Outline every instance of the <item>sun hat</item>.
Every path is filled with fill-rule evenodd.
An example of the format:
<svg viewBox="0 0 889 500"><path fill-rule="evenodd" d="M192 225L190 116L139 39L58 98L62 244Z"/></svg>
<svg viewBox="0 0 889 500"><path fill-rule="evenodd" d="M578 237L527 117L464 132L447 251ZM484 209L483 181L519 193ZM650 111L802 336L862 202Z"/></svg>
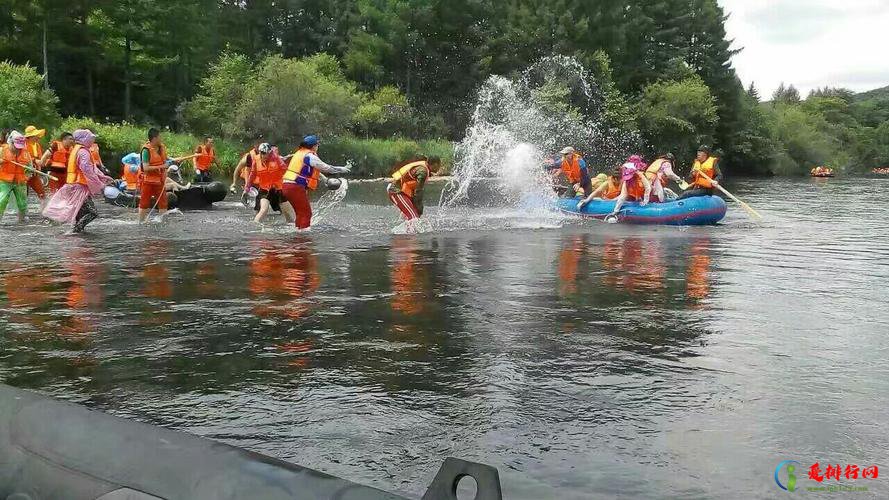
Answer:
<svg viewBox="0 0 889 500"><path fill-rule="evenodd" d="M560 154L565 155L570 154L574 154L576 151L573 147L569 146L567 147L566 147L560 151Z"/></svg>
<svg viewBox="0 0 889 500"><path fill-rule="evenodd" d="M46 130L44 129L37 129L37 127L33 125L28 125L25 129L24 137L29 138L36 137L41 138L45 136Z"/></svg>

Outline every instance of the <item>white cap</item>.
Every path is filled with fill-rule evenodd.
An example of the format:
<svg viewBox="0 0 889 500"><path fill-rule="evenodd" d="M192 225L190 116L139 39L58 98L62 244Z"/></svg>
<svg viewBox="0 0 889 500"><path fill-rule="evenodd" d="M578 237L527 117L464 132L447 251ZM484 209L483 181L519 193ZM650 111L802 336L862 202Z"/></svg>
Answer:
<svg viewBox="0 0 889 500"><path fill-rule="evenodd" d="M563 148L560 153L563 155L572 154L576 152L574 148L570 146Z"/></svg>

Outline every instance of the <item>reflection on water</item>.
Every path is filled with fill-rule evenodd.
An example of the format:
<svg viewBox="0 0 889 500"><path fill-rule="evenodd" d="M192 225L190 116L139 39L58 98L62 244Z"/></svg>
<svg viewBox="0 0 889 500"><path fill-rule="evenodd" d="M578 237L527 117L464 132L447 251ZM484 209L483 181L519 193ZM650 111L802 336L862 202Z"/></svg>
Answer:
<svg viewBox="0 0 889 500"><path fill-rule="evenodd" d="M882 291L888 278L889 226L881 210L868 203L850 211L858 199L877 199L879 186L838 182L822 185L771 180L776 185L763 190L753 183L729 187L767 215L765 223L754 226L733 210L723 226L712 228L638 228L565 220L560 228L520 231L509 213L462 208L446 226L456 230L420 235L390 235L399 215L387 207L355 202L331 213L311 235L256 231L236 203L146 228L99 219L86 237L60 238L49 227L0 228L7 252L0 256L0 379L133 418L201 434L390 490L419 496L444 456L460 456L498 466L508 498L707 497L730 491L746 497L773 497L769 476L780 459L875 463L889 446L885 425L889 388L886 366L889 320ZM376 200L357 183L348 196ZM770 199L779 190L788 200Z"/></svg>

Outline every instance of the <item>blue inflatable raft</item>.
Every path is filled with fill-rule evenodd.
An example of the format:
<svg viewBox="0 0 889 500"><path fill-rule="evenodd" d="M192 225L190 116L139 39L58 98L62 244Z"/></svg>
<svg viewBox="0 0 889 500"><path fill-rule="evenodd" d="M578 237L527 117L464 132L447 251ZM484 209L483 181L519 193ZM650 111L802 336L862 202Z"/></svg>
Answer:
<svg viewBox="0 0 889 500"><path fill-rule="evenodd" d="M701 225L714 225L724 218L727 210L726 203L722 198L715 196L702 196L680 200L670 201L663 203L650 203L644 207L636 202L625 203L618 215L618 221L624 223L650 225L674 225L678 226ZM556 204L561 212L592 218L603 219L612 212L615 204L614 200L594 200L585 205L582 210L577 210L577 205L581 198L560 198Z"/></svg>

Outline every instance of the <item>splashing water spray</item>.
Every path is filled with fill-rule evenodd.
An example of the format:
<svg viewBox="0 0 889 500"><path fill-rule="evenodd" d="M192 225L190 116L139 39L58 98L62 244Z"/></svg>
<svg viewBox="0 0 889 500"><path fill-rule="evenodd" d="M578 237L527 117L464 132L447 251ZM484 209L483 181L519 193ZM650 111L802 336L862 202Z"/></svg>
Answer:
<svg viewBox="0 0 889 500"><path fill-rule="evenodd" d="M453 178L442 194L440 204L444 209L463 205L504 206L519 210L530 217L560 218L551 208L556 197L553 174L544 168L545 161L567 146L572 146L583 154L592 173L603 171L620 158L625 158L639 140L602 123L603 93L582 65L574 58L562 56L546 57L528 68L516 80L494 75L483 84L465 138L456 146Z"/></svg>

